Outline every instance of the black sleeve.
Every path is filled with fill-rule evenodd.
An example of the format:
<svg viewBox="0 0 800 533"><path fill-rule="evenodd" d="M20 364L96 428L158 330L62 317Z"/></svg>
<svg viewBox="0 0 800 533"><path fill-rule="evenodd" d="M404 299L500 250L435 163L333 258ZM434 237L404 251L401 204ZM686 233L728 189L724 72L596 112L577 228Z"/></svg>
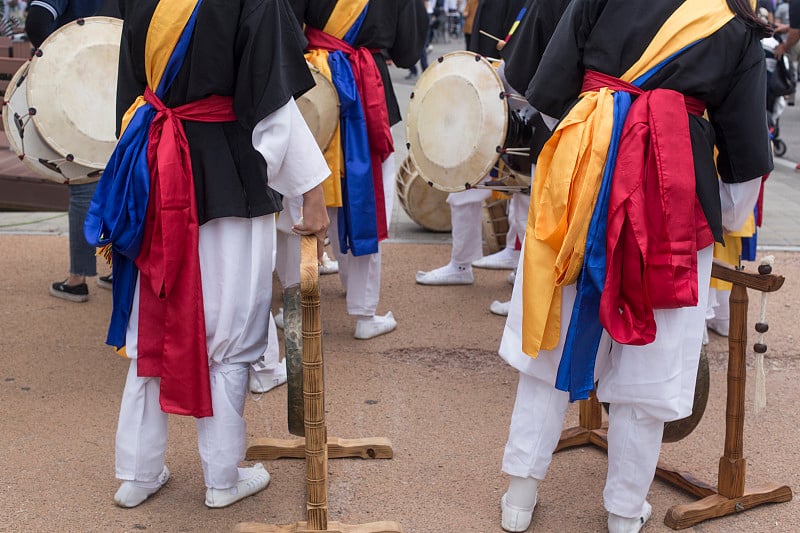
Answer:
<svg viewBox="0 0 800 533"><path fill-rule="evenodd" d="M34 47L39 48L54 29L55 19L50 11L43 7L36 5L30 7L25 24L25 31Z"/></svg>
<svg viewBox="0 0 800 533"><path fill-rule="evenodd" d="M120 132L121 123L125 113L138 96L143 95L145 88L145 84L136 77L136 64L133 58L131 40L131 31L127 23L123 23L123 28L121 37L118 67L117 92L117 96L116 135L119 136Z"/></svg>
<svg viewBox="0 0 800 533"><path fill-rule="evenodd" d="M790 0L789 7L789 21L790 27L796 29L800 29L800 0Z"/></svg>
<svg viewBox="0 0 800 533"><path fill-rule="evenodd" d="M585 68L583 61L584 48L592 28L602 8L601 0L572 0L557 26L553 35L547 46L538 68L524 95L538 111L553 117L560 118L579 96L584 76Z"/></svg>
<svg viewBox="0 0 800 533"><path fill-rule="evenodd" d="M429 28L429 21L423 0L400 0L398 4L397 25L394 42L388 50L389 55L398 68L410 68L419 61Z"/></svg>
<svg viewBox="0 0 800 533"><path fill-rule="evenodd" d="M242 11L236 43L236 56L239 62L234 97L234 110L239 120L248 130L252 130L257 123L287 103L290 98L300 95L315 85L303 54L307 42L299 24L286 0L266 0L262 2L254 2L255 8L248 12Z"/></svg>
<svg viewBox="0 0 800 533"><path fill-rule="evenodd" d="M570 0L532 0L528 2L526 13L516 31L511 37L502 54L506 64L505 71L507 80L512 87L521 94L525 94L531 81L539 66L542 57L560 19Z"/></svg>
<svg viewBox="0 0 800 533"><path fill-rule="evenodd" d="M729 183L742 182L761 177L772 170L773 164L769 141L766 112L766 72L764 56L758 38L751 34L751 38L743 57L742 65L733 78L727 95L719 105L709 109L709 116L715 130L718 151L717 168L722 180Z"/></svg>

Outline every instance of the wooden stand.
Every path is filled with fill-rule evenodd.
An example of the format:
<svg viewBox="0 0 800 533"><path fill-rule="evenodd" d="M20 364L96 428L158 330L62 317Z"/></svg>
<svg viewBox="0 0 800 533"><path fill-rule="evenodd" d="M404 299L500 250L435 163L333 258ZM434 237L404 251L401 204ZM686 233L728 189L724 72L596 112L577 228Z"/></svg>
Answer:
<svg viewBox="0 0 800 533"><path fill-rule="evenodd" d="M748 303L747 288L765 292L775 292L784 284L783 276L749 274L714 262L712 269L712 277L733 283L730 299L729 359L728 364L725 451L719 462L718 487L697 480L690 474L676 470L659 461L656 473L657 477L701 499L693 503L671 506L663 520L667 526L676 530L687 528L709 519L744 511L765 503L789 502L792 498L792 492L789 486L771 483L745 490L745 470L746 462L743 451L744 413L746 370L746 334ZM563 432L556 451L588 444L607 450L607 426L602 423L602 407L593 394L589 400L580 402L579 426Z"/></svg>
<svg viewBox="0 0 800 533"><path fill-rule="evenodd" d="M307 521L288 525L279 526L256 523L239 523L234 531L245 532L305 533L321 531L341 533L403 533L400 525L394 522L377 522L359 525L349 525L327 521L327 463L329 456L340 457L391 458L392 454L391 445L387 439L362 439L347 441L342 439L328 438L325 422L323 377L322 334L320 312L320 293L318 281L317 244L315 237L302 237L301 281L303 326L303 382L305 441L303 447L306 461L307 509ZM247 459L259 458L299 457L303 439L290 440L260 439L260 443L248 450Z"/></svg>

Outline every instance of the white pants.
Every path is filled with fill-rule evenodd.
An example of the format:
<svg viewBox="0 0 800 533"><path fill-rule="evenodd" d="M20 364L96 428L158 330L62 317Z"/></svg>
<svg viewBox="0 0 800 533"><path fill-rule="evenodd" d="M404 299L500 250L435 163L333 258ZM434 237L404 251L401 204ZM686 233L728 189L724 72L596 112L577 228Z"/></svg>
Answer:
<svg viewBox="0 0 800 533"><path fill-rule="evenodd" d="M228 218L213 220L200 227L199 250L209 361L213 417L197 419L198 443L206 485L212 488L230 488L238 482L238 465L245 457L246 430L243 412L248 380L249 365L259 359L267 347L269 311L272 288L272 256L275 216L268 215L252 219ZM163 470L167 437L167 415L161 411L159 404L160 378L137 377L138 281L126 338L126 354L132 359L122 399L116 442L116 474L119 479L153 482Z"/></svg>
<svg viewBox="0 0 800 533"><path fill-rule="evenodd" d="M471 189L466 191L448 194L447 202L451 209L452 242L451 263L457 266L465 267L483 256L482 222L483 202L491 196L491 191L484 189ZM509 229L506 235L506 248L514 249L518 237L521 241L525 234L530 196L522 193L514 193L510 200L508 213Z"/></svg>
<svg viewBox="0 0 800 533"><path fill-rule="evenodd" d="M381 280L381 256L380 245L377 253L355 257L351 253L343 254L341 250L338 235L338 208L329 208L330 228L331 241L334 254L339 264L339 277L346 291L347 311L349 315L362 316L372 316L376 313L379 301ZM387 228L390 223L395 194L395 187L396 171L394 154L391 154L382 165L384 192L387 221Z"/></svg>
<svg viewBox="0 0 800 533"><path fill-rule="evenodd" d="M598 399L611 404L609 420L609 468L604 497L607 510L620 516L635 517L640 513L657 464L664 422L688 416L691 412L708 295L713 245L698 252L698 275L699 301L697 306L655 311L657 330L655 342L645 346L619 345L604 333L597 355L595 378L599 380ZM520 372L520 382L502 468L510 475L543 479L561 431L568 400L567 393L553 389L576 294L575 284L562 288L561 335L558 345L552 350L542 350L535 359L521 352L522 316L523 251L521 257L499 354Z"/></svg>

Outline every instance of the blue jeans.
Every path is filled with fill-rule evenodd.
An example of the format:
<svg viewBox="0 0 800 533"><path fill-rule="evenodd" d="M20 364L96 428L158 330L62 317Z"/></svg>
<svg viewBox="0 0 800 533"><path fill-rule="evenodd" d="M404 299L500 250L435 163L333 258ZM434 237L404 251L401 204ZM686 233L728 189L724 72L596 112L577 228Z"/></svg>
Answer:
<svg viewBox="0 0 800 533"><path fill-rule="evenodd" d="M68 212L70 261L70 274L81 276L93 276L97 275L95 248L85 240L83 229L85 218L92 198L98 182L83 184L69 185L70 198Z"/></svg>

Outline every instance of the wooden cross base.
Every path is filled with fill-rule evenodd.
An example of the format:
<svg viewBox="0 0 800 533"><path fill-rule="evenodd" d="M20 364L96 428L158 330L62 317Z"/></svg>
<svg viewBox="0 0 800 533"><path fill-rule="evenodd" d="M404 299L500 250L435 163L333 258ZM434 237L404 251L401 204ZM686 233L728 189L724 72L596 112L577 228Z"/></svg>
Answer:
<svg viewBox="0 0 800 533"><path fill-rule="evenodd" d="M348 439L333 437L328 437L327 444L328 458L393 459L393 450L389 439L383 437ZM306 459L305 438L290 439L256 438L248 448L246 454L246 460L274 460L283 458Z"/></svg>
<svg viewBox="0 0 800 533"><path fill-rule="evenodd" d="M655 476L701 499L692 503L672 506L665 515L664 524L675 530L688 528L706 520L744 511L766 503L782 503L792 500L792 492L789 486L771 483L745 491L745 471L746 461L743 454L744 409L746 372L745 355L748 298L747 287L769 293L782 287L785 278L768 273L759 275L747 273L714 263L712 270L712 277L731 282L729 344L726 416L726 432L724 455L720 458L717 487L696 479L690 474L671 468L659 461ZM563 431L555 451L591 444L607 451L607 427L602 421L602 407L593 392L589 399L579 402L579 426Z"/></svg>
<svg viewBox="0 0 800 533"><path fill-rule="evenodd" d="M327 529L321 530L330 533L402 533L402 529L398 523L390 521L383 521L357 525L349 525L336 522L328 522ZM308 529L308 522L298 522L293 525L283 525L279 526L256 523L241 523L237 525L234 531L238 533L312 533L321 531L317 529Z"/></svg>

